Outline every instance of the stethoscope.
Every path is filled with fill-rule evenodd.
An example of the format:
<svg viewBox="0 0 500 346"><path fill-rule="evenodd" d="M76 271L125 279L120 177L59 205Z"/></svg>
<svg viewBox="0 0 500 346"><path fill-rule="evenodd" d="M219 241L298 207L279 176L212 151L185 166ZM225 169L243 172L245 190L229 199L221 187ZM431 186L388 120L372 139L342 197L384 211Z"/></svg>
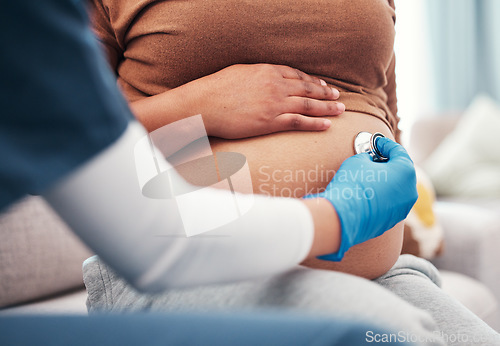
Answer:
<svg viewBox="0 0 500 346"><path fill-rule="evenodd" d="M373 134L369 132L360 132L355 138L354 143L354 147L356 154L363 153L368 153L372 158L374 162L383 162L388 161L388 158L382 155L377 146L376 143L379 138L386 137L381 133L377 132Z"/></svg>

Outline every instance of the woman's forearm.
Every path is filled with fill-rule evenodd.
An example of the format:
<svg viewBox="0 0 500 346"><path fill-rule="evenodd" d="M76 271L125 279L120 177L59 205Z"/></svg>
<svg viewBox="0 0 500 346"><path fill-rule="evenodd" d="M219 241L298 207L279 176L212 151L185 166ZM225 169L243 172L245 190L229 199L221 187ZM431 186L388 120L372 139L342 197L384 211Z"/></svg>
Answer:
<svg viewBox="0 0 500 346"><path fill-rule="evenodd" d="M185 118L194 115L198 114L193 104L190 93L184 92L184 88L179 87L154 96L148 97L132 102L129 104L132 111L136 117L149 132L151 132L163 126Z"/></svg>

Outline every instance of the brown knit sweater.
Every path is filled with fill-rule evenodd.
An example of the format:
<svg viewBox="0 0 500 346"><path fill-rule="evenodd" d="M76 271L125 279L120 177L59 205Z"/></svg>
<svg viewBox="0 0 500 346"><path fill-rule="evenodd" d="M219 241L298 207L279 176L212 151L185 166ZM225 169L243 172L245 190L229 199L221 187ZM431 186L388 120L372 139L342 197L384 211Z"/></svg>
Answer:
<svg viewBox="0 0 500 346"><path fill-rule="evenodd" d="M234 64L245 63L266 63L287 65L319 77L341 90L341 101L345 104L347 110L371 114L386 122L396 135L398 122L396 102L395 67L393 47L395 15L393 0L170 0L91 0L92 21L96 34L105 46L112 66L116 70L119 85L130 101L161 93Z"/></svg>

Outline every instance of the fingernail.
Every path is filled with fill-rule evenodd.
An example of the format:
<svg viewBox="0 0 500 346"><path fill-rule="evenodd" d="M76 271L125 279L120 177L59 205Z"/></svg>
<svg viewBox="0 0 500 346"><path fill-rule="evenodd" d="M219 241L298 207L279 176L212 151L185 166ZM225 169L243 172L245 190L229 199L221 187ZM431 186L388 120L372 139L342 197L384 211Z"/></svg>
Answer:
<svg viewBox="0 0 500 346"><path fill-rule="evenodd" d="M346 108L344 104L342 103L337 103L337 107L338 111L343 112L344 112Z"/></svg>
<svg viewBox="0 0 500 346"><path fill-rule="evenodd" d="M340 92L336 89L335 88L331 88L333 93L333 97L336 98L338 98L340 96Z"/></svg>
<svg viewBox="0 0 500 346"><path fill-rule="evenodd" d="M325 128L329 128L331 124L331 121L327 119L326 118L323 122Z"/></svg>
<svg viewBox="0 0 500 346"><path fill-rule="evenodd" d="M320 83L322 86L326 86L327 84L324 80L320 79Z"/></svg>

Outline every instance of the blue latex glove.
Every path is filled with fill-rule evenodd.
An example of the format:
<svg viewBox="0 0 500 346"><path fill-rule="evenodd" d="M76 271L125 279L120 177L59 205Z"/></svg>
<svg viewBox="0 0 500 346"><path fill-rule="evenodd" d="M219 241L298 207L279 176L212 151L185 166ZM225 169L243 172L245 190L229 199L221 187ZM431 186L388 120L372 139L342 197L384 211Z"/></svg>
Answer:
<svg viewBox="0 0 500 346"><path fill-rule="evenodd" d="M390 159L386 162L373 162L369 154L365 153L356 155L345 160L324 192L313 195L309 195L303 198L325 198L335 207L341 223L341 243L338 252L318 257L322 260L340 261L350 247L376 237L393 227L399 222L405 219L418 197L416 186L416 177L413 163L405 150L402 146L387 138L379 138L375 143L382 154Z"/></svg>

